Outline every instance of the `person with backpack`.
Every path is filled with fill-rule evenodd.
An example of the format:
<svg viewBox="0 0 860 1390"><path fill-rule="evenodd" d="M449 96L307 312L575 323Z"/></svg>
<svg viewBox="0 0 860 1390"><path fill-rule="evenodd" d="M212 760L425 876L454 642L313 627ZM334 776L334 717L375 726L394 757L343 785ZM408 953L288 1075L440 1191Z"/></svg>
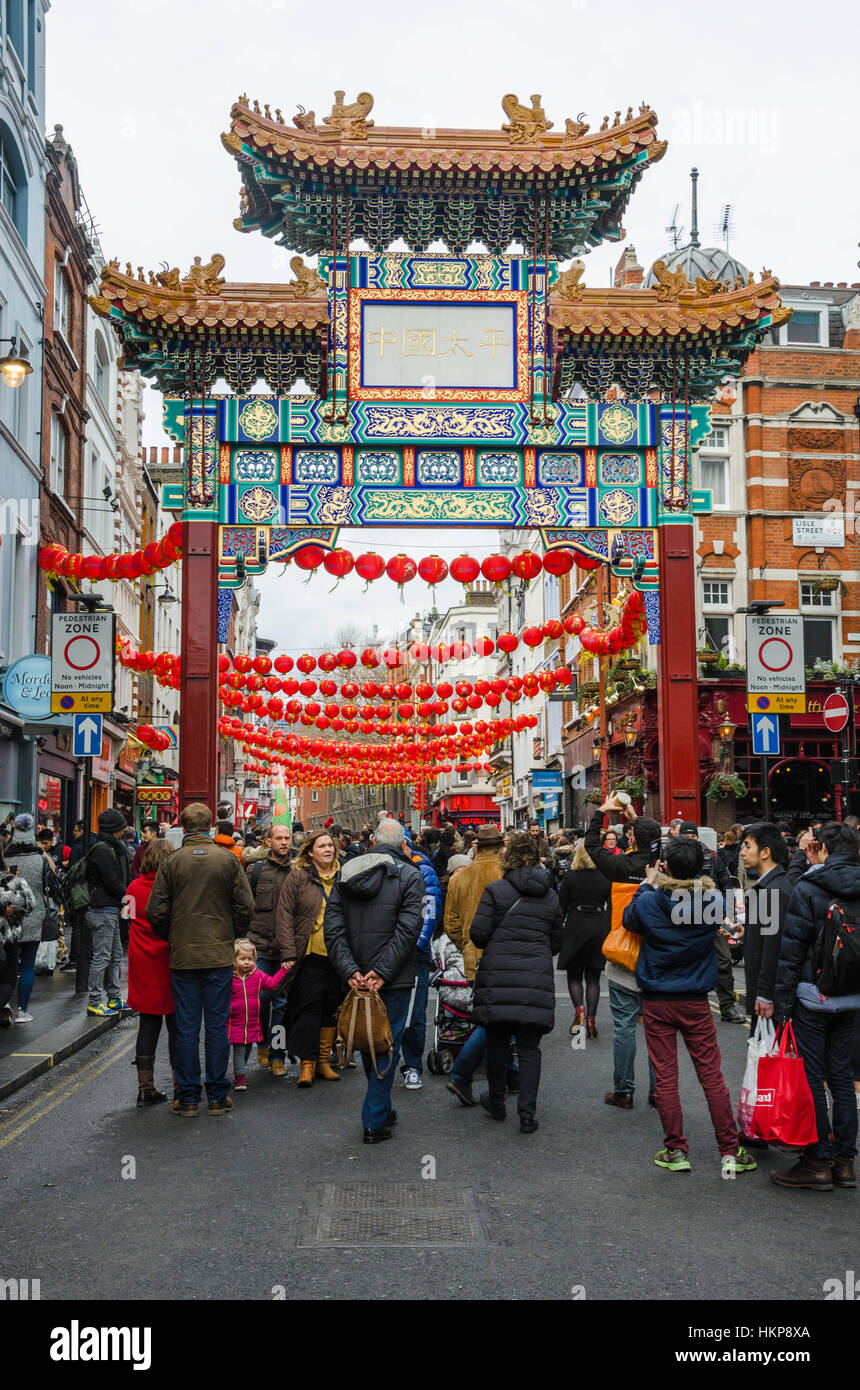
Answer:
<svg viewBox="0 0 860 1390"><path fill-rule="evenodd" d="M423 1060L430 973L433 964L430 943L436 927L442 920L442 892L438 877L421 841L416 849L412 844L410 831L405 830L405 851L420 871L424 880L425 890L422 908L423 926L417 945L416 983L410 1016L402 1038L402 1053L403 1063L401 1067L405 1088L414 1090L422 1087Z"/></svg>
<svg viewBox="0 0 860 1390"><path fill-rule="evenodd" d="M276 911L283 886L294 865L291 830L287 825L277 824L271 827L269 852L251 865L248 876L255 905L247 933L256 950L259 970L267 977L275 976L283 963L276 932ZM286 1075L285 996L277 994L266 988L260 990L260 1024L263 1040L257 1046L257 1062L260 1067L271 1068L273 1076L282 1078Z"/></svg>
<svg viewBox="0 0 860 1390"><path fill-rule="evenodd" d="M56 940L55 912L54 903L58 887L56 865L44 842L33 834L34 819L29 813L21 813L14 819L15 836L7 851L8 861L16 863L19 876L28 883L33 896L33 906L21 921L18 939L18 1006L15 1023L28 1023L34 1020L28 1008L34 982L36 955L44 932L46 940Z"/></svg>
<svg viewBox="0 0 860 1390"><path fill-rule="evenodd" d="M611 795L593 815L585 836L584 847L594 866L613 885L628 885L642 882L650 862L655 862L660 852L661 831L658 823L648 817L636 816L630 803L622 808ZM613 1021L613 1053L614 1073L613 1090L604 1095L605 1103L621 1110L632 1110L635 1087L636 1029L642 1006L641 992L635 973L609 960L606 967L610 1009ZM616 855L605 850L600 843L604 814L620 811L632 822L635 847L630 853ZM632 888L617 894L613 886L610 896L610 926L620 918L624 903L632 893ZM653 1104L653 1072L649 1060L649 1103Z"/></svg>
<svg viewBox="0 0 860 1390"><path fill-rule="evenodd" d="M131 877L131 863L122 835L126 827L124 815L114 808L108 808L98 816L98 834L85 857L73 873L83 866L88 897L84 919L92 935L92 960L90 965L88 1016L107 1016L130 1010L121 997L120 976L123 956L120 929L120 913Z"/></svg>
<svg viewBox="0 0 860 1390"><path fill-rule="evenodd" d="M790 1017L799 1054L803 1060L815 1107L817 1142L806 1149L790 1169L771 1172L771 1180L780 1187L828 1191L833 1187L856 1188L854 1165L858 1127L858 1115L853 1082L852 1049L860 1002L860 834L851 826L828 821L818 832L820 867L812 868L800 878L789 902L777 971L774 1004L758 1008L763 1017L775 1016L778 1022ZM832 1121L828 1114L826 1082L832 1098Z"/></svg>

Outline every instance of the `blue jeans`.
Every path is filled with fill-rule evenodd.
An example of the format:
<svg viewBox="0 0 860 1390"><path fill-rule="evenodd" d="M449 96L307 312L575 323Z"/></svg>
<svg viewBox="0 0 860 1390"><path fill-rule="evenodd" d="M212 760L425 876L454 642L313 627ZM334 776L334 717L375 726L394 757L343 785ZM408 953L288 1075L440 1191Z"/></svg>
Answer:
<svg viewBox="0 0 860 1390"><path fill-rule="evenodd" d="M486 1052L487 1036L485 1029L481 1026L476 1026L468 1040L461 1049L455 1061L451 1075L465 1083L471 1084L475 1072L484 1060ZM518 1081L519 1071L513 1060L513 1047L509 1047L507 1061L507 1085L510 1086Z"/></svg>
<svg viewBox="0 0 860 1390"><path fill-rule="evenodd" d="M609 999L614 1028L613 1034L614 1092L633 1094L635 1090L634 1068L635 1064L637 1020L641 1013L642 999L639 991L632 991L609 980ZM649 1095L654 1093L654 1079L653 1068L649 1057Z"/></svg>
<svg viewBox="0 0 860 1390"><path fill-rule="evenodd" d="M196 1104L201 1098L201 1078L199 1048L201 1019L205 1025L206 1092L210 1103L223 1100L229 1089L227 1075L230 1047L227 1031L232 989L232 966L218 968L171 970L177 1032L175 1056L176 1074L180 1100L184 1104Z"/></svg>
<svg viewBox="0 0 860 1390"><path fill-rule="evenodd" d="M858 1128L858 1115L853 1082L852 1047L857 1011L851 1010L835 1013L811 1010L798 1001L793 1011L792 1022L798 1049L803 1060L815 1107L818 1143L805 1150L812 1157L822 1159L834 1157L855 1157ZM829 1084L832 1100L832 1123L828 1120L825 1081ZM831 1130L834 1136L832 1146L827 1137Z"/></svg>
<svg viewBox="0 0 860 1390"><path fill-rule="evenodd" d="M34 983L35 963L39 942L34 941L20 943L19 956L18 1002L20 1010L26 1013Z"/></svg>
<svg viewBox="0 0 860 1390"><path fill-rule="evenodd" d="M409 1008L412 991L405 988L381 990L381 997L386 1006L393 1040L393 1049L390 1066L385 1070L390 1054L377 1055L378 1070L384 1073L381 1079L376 1076L370 1054L362 1053L362 1061L367 1079L367 1090L362 1110L362 1122L365 1129L381 1129L385 1127L391 1108L390 1096Z"/></svg>
<svg viewBox="0 0 860 1390"><path fill-rule="evenodd" d="M285 1016L288 999L271 991L262 989L260 993L260 1020L264 1044L269 1046L270 1061L279 1060L283 1062L286 1055L285 1046L275 1048L272 1044L272 1035L275 1028L281 1028L281 1038L285 1039ZM257 965L266 974L273 976L279 972L281 965L280 958L257 955ZM295 974L295 966L288 977Z"/></svg>
<svg viewBox="0 0 860 1390"><path fill-rule="evenodd" d="M429 989L430 966L419 961L417 965L417 976L411 1013L408 1024L404 1031L402 1041L403 1073L408 1069L416 1069L420 1075L423 1071L423 1058L426 1035L426 1019Z"/></svg>

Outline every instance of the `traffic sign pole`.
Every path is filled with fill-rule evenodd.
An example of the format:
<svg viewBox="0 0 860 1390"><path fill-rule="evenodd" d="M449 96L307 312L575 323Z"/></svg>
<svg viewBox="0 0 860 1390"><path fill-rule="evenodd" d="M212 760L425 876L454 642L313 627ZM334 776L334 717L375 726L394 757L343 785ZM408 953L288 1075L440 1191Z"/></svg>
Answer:
<svg viewBox="0 0 860 1390"><path fill-rule="evenodd" d="M85 912L78 912L74 926L74 930L77 961L75 988L75 994L87 993L92 953L92 942L89 927L86 921ZM92 755L84 758L83 850L85 857L90 848L91 838L92 792Z"/></svg>
<svg viewBox="0 0 860 1390"><path fill-rule="evenodd" d="M770 821L769 765L769 759L767 755L761 755L760 763L762 786L762 812L764 821Z"/></svg>

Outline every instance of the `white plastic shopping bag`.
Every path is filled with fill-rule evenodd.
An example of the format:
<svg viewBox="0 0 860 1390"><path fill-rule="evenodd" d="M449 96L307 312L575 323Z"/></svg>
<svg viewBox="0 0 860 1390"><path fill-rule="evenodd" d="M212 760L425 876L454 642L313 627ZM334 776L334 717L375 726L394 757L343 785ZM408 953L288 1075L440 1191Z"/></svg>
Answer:
<svg viewBox="0 0 860 1390"><path fill-rule="evenodd" d="M738 1104L738 1120L739 1128L747 1137L754 1138L760 1137L754 1132L753 1118L758 1092L758 1065L760 1058L774 1051L776 1039L775 1029L772 1020L759 1017L753 1035L748 1042L747 1061Z"/></svg>

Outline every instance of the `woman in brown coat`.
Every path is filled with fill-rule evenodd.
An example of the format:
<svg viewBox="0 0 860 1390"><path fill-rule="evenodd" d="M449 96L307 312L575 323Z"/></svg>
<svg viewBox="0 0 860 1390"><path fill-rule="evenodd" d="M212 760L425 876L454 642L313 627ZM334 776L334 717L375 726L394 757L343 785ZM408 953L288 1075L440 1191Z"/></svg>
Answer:
<svg viewBox="0 0 860 1390"><path fill-rule="evenodd" d="M329 1062L335 1035L336 1015L344 993L343 987L327 957L323 925L328 897L340 870L334 841L327 830L319 829L307 836L294 868L284 881L276 910L275 928L282 959L289 969L286 985L289 990L289 1051L301 1059L301 1072L296 1085L303 1088L311 1086L316 1076L329 1080L341 1079Z"/></svg>

